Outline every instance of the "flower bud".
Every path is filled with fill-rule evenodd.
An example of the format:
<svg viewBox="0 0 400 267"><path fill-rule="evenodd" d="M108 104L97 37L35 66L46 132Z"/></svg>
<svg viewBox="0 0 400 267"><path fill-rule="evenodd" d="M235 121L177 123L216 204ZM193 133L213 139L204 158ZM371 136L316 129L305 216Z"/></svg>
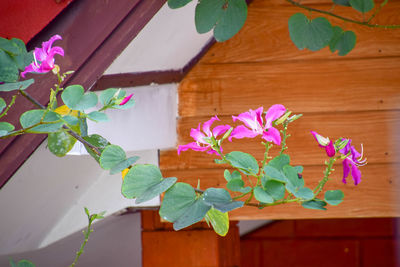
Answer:
<svg viewBox="0 0 400 267"><path fill-rule="evenodd" d="M298 119L304 115L302 114L297 114L295 115L294 115L289 118L288 119L289 124L290 123Z"/></svg>
<svg viewBox="0 0 400 267"><path fill-rule="evenodd" d="M277 125L281 124L290 116L292 112L291 111L287 111L285 114L275 121L275 125Z"/></svg>

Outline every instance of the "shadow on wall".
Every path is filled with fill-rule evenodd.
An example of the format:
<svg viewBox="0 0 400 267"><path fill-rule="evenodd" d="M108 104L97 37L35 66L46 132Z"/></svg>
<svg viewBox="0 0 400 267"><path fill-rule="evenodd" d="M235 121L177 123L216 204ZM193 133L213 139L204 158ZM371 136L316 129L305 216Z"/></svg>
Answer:
<svg viewBox="0 0 400 267"><path fill-rule="evenodd" d="M92 233L85 249L78 262L77 266L83 266L87 267L96 266L141 266L141 227L140 212L135 213L129 213L122 215L112 215L98 222L93 225L94 232ZM62 267L69 266L73 261L75 257L75 253L79 250L84 237L81 230L46 247L38 250L25 252L11 255L0 255L0 266L9 266L9 256L16 262L22 259L26 259L31 261L38 267Z"/></svg>

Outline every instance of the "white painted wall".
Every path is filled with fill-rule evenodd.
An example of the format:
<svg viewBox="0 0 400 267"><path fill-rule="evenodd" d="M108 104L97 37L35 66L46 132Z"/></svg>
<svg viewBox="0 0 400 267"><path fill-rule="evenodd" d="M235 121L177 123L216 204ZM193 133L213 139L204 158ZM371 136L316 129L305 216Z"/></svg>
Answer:
<svg viewBox="0 0 400 267"><path fill-rule="evenodd" d="M142 259L141 250L141 234L140 213L134 213L121 216L112 215L93 224L94 231L91 235L82 255L81 256L76 267L112 267L116 266L121 267L128 266L133 267L137 267L141 266ZM0 256L0 266L9 266L8 259L10 257L16 261L23 259L27 259L33 262L38 267L62 267L69 266L73 261L76 253L79 249L83 240L83 235L81 231L77 231L71 235L56 242L49 246L36 250L15 254Z"/></svg>
<svg viewBox="0 0 400 267"><path fill-rule="evenodd" d="M105 74L111 74L122 73L181 69L196 55L197 55L212 37L212 31L204 34L198 34L195 27L194 18L194 12L197 1L193 1L181 9L171 9L165 4L145 27L105 72Z"/></svg>

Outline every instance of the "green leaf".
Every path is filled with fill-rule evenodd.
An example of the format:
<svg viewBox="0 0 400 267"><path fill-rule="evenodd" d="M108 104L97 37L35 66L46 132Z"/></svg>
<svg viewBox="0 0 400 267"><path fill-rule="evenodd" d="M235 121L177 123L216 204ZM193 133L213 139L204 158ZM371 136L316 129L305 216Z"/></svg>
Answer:
<svg viewBox="0 0 400 267"><path fill-rule="evenodd" d="M171 9L175 9L180 8L184 6L193 0L168 0L168 5Z"/></svg>
<svg viewBox="0 0 400 267"><path fill-rule="evenodd" d="M221 236L224 236L228 233L229 229L229 216L227 212L223 213L216 209L212 208L207 212L207 213L205 217L206 221L211 223L212 226L214 230L217 234Z"/></svg>
<svg viewBox="0 0 400 267"><path fill-rule="evenodd" d="M34 79L30 79L28 80L17 82L8 83L0 84L0 91L7 91L20 90L24 90L30 86L30 85L34 83Z"/></svg>
<svg viewBox="0 0 400 267"><path fill-rule="evenodd" d="M112 175L120 172L127 168L136 162L139 158L138 156L134 156L126 159L117 164L113 167L111 168L110 173Z"/></svg>
<svg viewBox="0 0 400 267"><path fill-rule="evenodd" d="M247 18L247 4L245 0L230 0L224 5L222 15L220 19L217 23L214 29L214 37L218 42L222 42L227 40L234 36L243 26Z"/></svg>
<svg viewBox="0 0 400 267"><path fill-rule="evenodd" d="M270 166L278 170L283 171L283 167L289 164L290 163L290 159L289 155L285 154L283 154L273 158L269 163L268 161L268 166Z"/></svg>
<svg viewBox="0 0 400 267"><path fill-rule="evenodd" d="M241 179L233 179L229 181L226 186L229 190L236 192L247 193L251 191L251 187L244 187L244 181Z"/></svg>
<svg viewBox="0 0 400 267"><path fill-rule="evenodd" d="M9 263L11 267L17 267L17 266L13 259L11 258L9 258Z"/></svg>
<svg viewBox="0 0 400 267"><path fill-rule="evenodd" d="M264 167L264 172L267 177L268 178L279 182L286 183L287 181L286 177L285 176L282 172L277 169L273 167L269 164Z"/></svg>
<svg viewBox="0 0 400 267"><path fill-rule="evenodd" d="M170 178L165 178L160 181L159 183L154 185L149 188L137 198L136 197L135 203L138 204L145 202L154 198L167 190L171 187L176 183L177 179L176 177L168 177Z"/></svg>
<svg viewBox="0 0 400 267"><path fill-rule="evenodd" d="M344 193L340 190L329 190L325 192L325 200L328 204L332 205L336 205L340 204L343 200L344 196Z"/></svg>
<svg viewBox="0 0 400 267"><path fill-rule="evenodd" d="M364 13L368 12L374 8L374 1L372 0L350 0L349 2L351 6L351 7L360 12Z"/></svg>
<svg viewBox="0 0 400 267"><path fill-rule="evenodd" d="M126 159L126 155L124 150L120 147L116 145L108 145L103 151L101 154L99 162L100 162L100 165L103 169L108 170L112 168Z"/></svg>
<svg viewBox="0 0 400 267"><path fill-rule="evenodd" d="M314 194L312 190L308 188L304 187L302 187L300 188L294 192L291 192L298 198L300 198L306 200L310 200L314 198Z"/></svg>
<svg viewBox="0 0 400 267"><path fill-rule="evenodd" d="M14 55L13 58L16 63L17 67L22 71L24 70L27 65L34 61L33 55L33 51L28 53L26 49L26 47L23 41L19 39L15 38L9 40L18 47L18 54Z"/></svg>
<svg viewBox="0 0 400 267"><path fill-rule="evenodd" d="M346 6L350 6L350 4L349 0L333 0L334 3L338 5Z"/></svg>
<svg viewBox="0 0 400 267"><path fill-rule="evenodd" d="M18 68L16 64L9 54L0 49L0 82L10 83L18 81L19 76L19 72Z"/></svg>
<svg viewBox="0 0 400 267"><path fill-rule="evenodd" d="M328 204L324 201L318 199L314 199L312 200L303 202L302 205L305 208L309 209L326 210L325 206Z"/></svg>
<svg viewBox="0 0 400 267"><path fill-rule="evenodd" d="M79 119L75 117L70 115L65 115L67 116L63 116L62 118L68 125L73 126L78 124L79 123Z"/></svg>
<svg viewBox="0 0 400 267"><path fill-rule="evenodd" d="M312 20L308 19L305 15L301 13L297 13L292 16L289 20L289 31L291 39L296 46L301 50L307 48L312 51L316 51L321 49L328 45L332 37L333 33L332 27L330 23L326 18L320 17L316 18Z"/></svg>
<svg viewBox="0 0 400 267"><path fill-rule="evenodd" d="M251 155L243 152L238 151L234 151L232 152L227 154L226 156L226 160L228 160L232 166L237 168L243 172L244 173L250 175L257 175L259 168L258 164L255 158Z"/></svg>
<svg viewBox="0 0 400 267"><path fill-rule="evenodd" d="M283 171L287 179L288 183L292 186L297 189L304 186L304 180L299 178L298 175L297 170L293 167L289 165L287 165L283 167Z"/></svg>
<svg viewBox="0 0 400 267"><path fill-rule="evenodd" d="M73 147L77 140L74 137L62 131L61 132L51 133L48 134L47 143L48 141L48 147L51 152L55 155L59 157L64 157Z"/></svg>
<svg viewBox="0 0 400 267"><path fill-rule="evenodd" d="M202 0L198 2L195 11L195 23L197 32L201 34L209 31L214 28L214 27L217 22L221 17L223 12L223 7L225 3L225 0Z"/></svg>
<svg viewBox="0 0 400 267"><path fill-rule="evenodd" d="M109 120L108 116L102 112L97 111L93 111L88 114L87 115L90 120L97 122L104 122Z"/></svg>
<svg viewBox="0 0 400 267"><path fill-rule="evenodd" d="M100 93L99 98L100 103L104 106L112 103L110 103L114 96L116 96L115 99L122 97L124 97L126 92L119 89L114 88L111 88L104 90Z"/></svg>
<svg viewBox="0 0 400 267"><path fill-rule="evenodd" d="M242 207L245 203L241 201L233 201L228 191L222 188L209 188L204 192L203 197L205 203L209 205L222 212L227 212L232 210L238 208Z"/></svg>
<svg viewBox="0 0 400 267"><path fill-rule="evenodd" d="M342 56L346 55L355 47L356 41L356 36L354 32L350 31L346 31L344 32L341 27L337 26L336 25L333 29L334 34L329 44L329 45L331 52L336 52L334 51L339 50L338 55Z"/></svg>
<svg viewBox="0 0 400 267"><path fill-rule="evenodd" d="M7 134L15 129L15 127L11 124L7 122L0 122L0 136L2 136L7 135Z"/></svg>
<svg viewBox="0 0 400 267"><path fill-rule="evenodd" d="M256 199L257 200L263 203L273 203L274 201L270 194L263 190L261 187L258 186L254 188L254 196Z"/></svg>
<svg viewBox="0 0 400 267"><path fill-rule="evenodd" d="M40 122L43 117L42 122L49 124L42 124L32 128L26 132L37 133L56 132L62 127L63 123L60 119L60 115L54 112L40 109L41 110L31 110L26 112L21 115L20 119L20 123L23 128L27 128L32 126Z"/></svg>
<svg viewBox="0 0 400 267"><path fill-rule="evenodd" d="M203 199L199 198L185 210L185 212L174 222L173 226L174 230L176 230L177 231L189 226L202 220L206 214L211 208L209 205L205 204Z"/></svg>
<svg viewBox="0 0 400 267"><path fill-rule="evenodd" d="M7 105L3 98L0 97L0 114L4 109L4 107L5 109Z"/></svg>
<svg viewBox="0 0 400 267"><path fill-rule="evenodd" d="M7 39L0 37L0 49L3 50L8 53L12 55L16 55L21 53L20 49L17 43Z"/></svg>
<svg viewBox="0 0 400 267"><path fill-rule="evenodd" d="M102 152L106 146L110 145L110 144L106 139L99 135L95 134L89 136L85 136L82 138L92 145L96 147ZM88 153L98 162L99 162L100 158L97 154L92 151L89 147L85 145L85 148Z"/></svg>
<svg viewBox="0 0 400 267"><path fill-rule="evenodd" d="M122 194L127 198L135 198L140 196L151 187L156 185L162 181L162 175L158 167L154 165L146 164L139 164L141 165L136 165L132 167L126 175L123 182L122 187Z"/></svg>
<svg viewBox="0 0 400 267"><path fill-rule="evenodd" d="M80 85L71 85L64 89L63 93L62 93L61 97L63 101L70 109L74 110L78 110L82 111L89 108L93 107L97 104L98 100L98 98L96 94L92 92L84 93L84 88Z"/></svg>
<svg viewBox="0 0 400 267"><path fill-rule="evenodd" d="M297 173L301 173L300 174L302 173L304 168L302 167L304 166L294 166L295 170L296 168Z"/></svg>
<svg viewBox="0 0 400 267"><path fill-rule="evenodd" d="M19 261L17 266L20 267L35 267L35 265L30 261L26 260L23 260Z"/></svg>
<svg viewBox="0 0 400 267"><path fill-rule="evenodd" d="M285 195L285 188L284 184L281 183L273 180L269 180L264 183L264 189L268 194L272 196L273 199L278 200L282 199Z"/></svg>
<svg viewBox="0 0 400 267"><path fill-rule="evenodd" d="M88 130L87 119L85 118L79 118L79 127L81 134L82 137L84 137L88 135Z"/></svg>
<svg viewBox="0 0 400 267"><path fill-rule="evenodd" d="M174 222L185 213L188 208L195 202L196 198L196 194L194 188L188 184L184 183L175 183L171 188L167 190L164 196L159 212L160 216L164 219L170 222Z"/></svg>

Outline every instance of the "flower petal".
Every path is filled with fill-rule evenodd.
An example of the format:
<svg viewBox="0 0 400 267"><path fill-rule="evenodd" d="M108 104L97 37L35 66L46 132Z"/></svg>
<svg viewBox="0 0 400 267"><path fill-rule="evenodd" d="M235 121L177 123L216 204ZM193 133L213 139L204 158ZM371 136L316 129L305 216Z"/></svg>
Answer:
<svg viewBox="0 0 400 267"><path fill-rule="evenodd" d="M220 126L216 126L212 131L213 136L216 137L221 134L223 134L231 128L231 126L229 125L218 125Z"/></svg>
<svg viewBox="0 0 400 267"><path fill-rule="evenodd" d="M342 163L343 167L343 177L342 181L345 185L347 183L346 180L347 176L348 177L350 170L350 166L349 168L350 163L350 159L349 161L346 157L346 159L344 159Z"/></svg>
<svg viewBox="0 0 400 267"><path fill-rule="evenodd" d="M283 105L279 104L274 104L276 105L271 106L268 110L265 117L266 121L266 125L265 126L267 129L271 127L272 126L272 122L279 118L285 113L286 109Z"/></svg>
<svg viewBox="0 0 400 267"><path fill-rule="evenodd" d="M355 165L357 164L351 164L352 166L351 170L353 179L354 180L354 184L357 185L360 183L361 179L361 173L357 166Z"/></svg>
<svg viewBox="0 0 400 267"><path fill-rule="evenodd" d="M334 157L336 152L335 149L335 148L332 141L330 141L330 143L326 146L325 147L326 154L330 157Z"/></svg>
<svg viewBox="0 0 400 267"><path fill-rule="evenodd" d="M219 121L218 117L216 116L213 117L209 120L203 123L203 128L202 128L204 133L209 137L213 136L212 135L211 130L210 132L210 128L213 122L217 120Z"/></svg>
<svg viewBox="0 0 400 267"><path fill-rule="evenodd" d="M262 126L259 122L257 118L257 112L260 108L256 111L250 110L247 112L242 113L237 116L232 116L234 123L237 119L238 120L242 121L245 125L254 131L260 132L258 133L261 134L262 130ZM261 113L262 111L262 106L261 108Z"/></svg>
<svg viewBox="0 0 400 267"><path fill-rule="evenodd" d="M207 144L207 142L205 142L204 138L206 137L200 130L200 123L197 129L192 128L190 134L191 137L195 140L200 143Z"/></svg>
<svg viewBox="0 0 400 267"><path fill-rule="evenodd" d="M232 141L232 137L233 138L239 139L247 137L248 138L253 138L260 134L253 131L248 129L248 128L243 125L239 125L233 130L229 138L227 139L230 141Z"/></svg>
<svg viewBox="0 0 400 267"><path fill-rule="evenodd" d="M273 127L271 127L265 132L263 132L263 134L262 138L270 142L272 141L274 143L278 145L282 144L281 143L281 138L279 130Z"/></svg>
<svg viewBox="0 0 400 267"><path fill-rule="evenodd" d="M125 104L132 98L133 94L129 94L131 95L126 96L121 102L119 105L121 106Z"/></svg>
<svg viewBox="0 0 400 267"><path fill-rule="evenodd" d="M200 146L195 142L193 142L186 145L180 145L177 150L179 156L181 152L182 151L186 151L190 149L194 150L195 151L204 151L208 150L209 146L203 146L205 147Z"/></svg>

